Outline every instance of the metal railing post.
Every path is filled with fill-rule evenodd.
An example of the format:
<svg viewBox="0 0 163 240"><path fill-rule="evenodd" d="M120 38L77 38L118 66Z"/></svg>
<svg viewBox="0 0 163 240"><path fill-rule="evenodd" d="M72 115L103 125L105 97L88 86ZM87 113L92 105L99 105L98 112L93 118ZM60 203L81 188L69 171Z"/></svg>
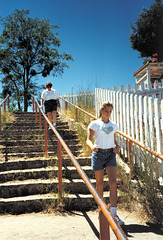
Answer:
<svg viewBox="0 0 163 240"><path fill-rule="evenodd" d="M10 103L9 96L8 97L8 111L9 109L10 105L9 107Z"/></svg>
<svg viewBox="0 0 163 240"><path fill-rule="evenodd" d="M77 122L77 118L78 110L79 109L75 108L75 122Z"/></svg>
<svg viewBox="0 0 163 240"><path fill-rule="evenodd" d="M38 122L37 111L37 103L35 101L35 109L36 107L35 111L36 109L35 114L35 122L37 123Z"/></svg>
<svg viewBox="0 0 163 240"><path fill-rule="evenodd" d="M61 143L58 139L58 190L60 198L62 198L62 148Z"/></svg>
<svg viewBox="0 0 163 240"><path fill-rule="evenodd" d="M110 227L109 223L101 210L99 210L99 224L100 236L100 240L110 240Z"/></svg>
<svg viewBox="0 0 163 240"><path fill-rule="evenodd" d="M129 138L128 141L128 155L129 161L130 175L130 180L131 180L133 176L132 163L132 150L131 152L132 143Z"/></svg>
<svg viewBox="0 0 163 240"><path fill-rule="evenodd" d="M45 118L45 155L47 158L48 152L48 144L47 131L47 122Z"/></svg>
<svg viewBox="0 0 163 240"><path fill-rule="evenodd" d="M39 107L39 121L40 131L42 129L42 125L41 116L41 111Z"/></svg>
<svg viewBox="0 0 163 240"><path fill-rule="evenodd" d="M6 114L6 101L4 101L4 111Z"/></svg>
<svg viewBox="0 0 163 240"><path fill-rule="evenodd" d="M33 98L33 113L34 111L34 96Z"/></svg>
<svg viewBox="0 0 163 240"><path fill-rule="evenodd" d="M1 106L0 108L0 132L1 130Z"/></svg>

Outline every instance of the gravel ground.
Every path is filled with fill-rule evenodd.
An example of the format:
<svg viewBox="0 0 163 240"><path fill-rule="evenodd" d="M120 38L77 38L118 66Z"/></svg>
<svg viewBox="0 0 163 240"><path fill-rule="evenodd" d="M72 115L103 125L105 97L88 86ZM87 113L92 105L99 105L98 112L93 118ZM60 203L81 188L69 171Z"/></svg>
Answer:
<svg viewBox="0 0 163 240"><path fill-rule="evenodd" d="M0 239L3 240L45 240L43 239L50 240L89 240L94 240L99 239L99 232L98 211L94 212L76 212L60 214L54 213L35 213L19 215L0 215ZM119 210L118 213L121 219L125 221L125 225L124 230L127 235L128 239L155 240L159 240L163 239L163 233L156 227L147 224L134 213L130 213L123 211ZM111 229L111 235L110 239L117 239Z"/></svg>

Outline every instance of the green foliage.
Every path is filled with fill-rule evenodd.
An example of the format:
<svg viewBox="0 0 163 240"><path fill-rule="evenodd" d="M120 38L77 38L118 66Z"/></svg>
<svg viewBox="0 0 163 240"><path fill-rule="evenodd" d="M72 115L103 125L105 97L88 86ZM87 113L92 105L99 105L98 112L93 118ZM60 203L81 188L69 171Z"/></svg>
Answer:
<svg viewBox="0 0 163 240"><path fill-rule="evenodd" d="M130 40L132 49L140 52L140 57L151 57L152 59L153 54L157 53L158 55L158 61L163 61L163 44L162 46L163 38L163 5L162 0L155 0L155 3L151 6L149 10L148 10L144 8L142 12L134 25L132 23L131 28L132 32L130 35Z"/></svg>
<svg viewBox="0 0 163 240"><path fill-rule="evenodd" d="M55 76L63 74L65 66L67 69L68 65L64 62L69 60L73 60L71 55L66 53L60 54L58 50L61 44L61 42L58 37L58 31L57 33L58 25L50 25L49 20L45 19L41 20L38 18L33 19L29 17L29 10L14 10L14 13L10 15L3 19L0 19L1 23L4 27L3 31L0 37L0 68L3 77L2 81L3 85L3 95L5 96L7 93L12 94L13 100L18 102L18 107L21 111L21 104L23 103L24 107L24 111L26 111L30 103L31 105L31 95L33 94L37 95L39 90L37 83L32 79L36 80L36 76L39 75L46 77L52 73L52 76Z"/></svg>

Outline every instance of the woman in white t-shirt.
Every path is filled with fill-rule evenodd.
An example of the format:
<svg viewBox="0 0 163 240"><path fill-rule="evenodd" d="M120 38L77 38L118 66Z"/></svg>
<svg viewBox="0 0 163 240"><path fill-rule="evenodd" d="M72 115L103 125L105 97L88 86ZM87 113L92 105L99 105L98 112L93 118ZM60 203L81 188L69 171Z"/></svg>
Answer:
<svg viewBox="0 0 163 240"><path fill-rule="evenodd" d="M111 211L114 216L120 225L123 225L124 223L117 215L117 192L116 173L117 169L116 158L116 154L120 152L120 148L117 143L116 138L116 133L118 130L117 124L113 122L109 119L111 115L113 109L113 105L109 101L102 103L100 110L100 114L99 119L93 121L89 124L88 128L87 145L91 148L92 152L92 157L91 162L92 170L95 171L96 183L96 189L99 194L103 199L103 186L104 170L105 168L109 179L110 193L110 197ZM95 137L95 143L93 143L93 137Z"/></svg>
<svg viewBox="0 0 163 240"><path fill-rule="evenodd" d="M57 106L60 107L60 104L57 92L55 89L52 89L52 84L51 82L47 82L46 85L46 90L43 91L41 95L41 107L43 106L43 102L45 101L44 106L45 104L45 112L47 115L51 123L53 122L53 126L56 127L56 116Z"/></svg>

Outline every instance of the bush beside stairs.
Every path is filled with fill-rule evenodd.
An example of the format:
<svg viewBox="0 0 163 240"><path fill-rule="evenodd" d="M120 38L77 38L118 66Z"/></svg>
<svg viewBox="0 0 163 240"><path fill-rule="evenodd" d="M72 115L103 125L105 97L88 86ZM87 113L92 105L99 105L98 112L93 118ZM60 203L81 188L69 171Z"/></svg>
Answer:
<svg viewBox="0 0 163 240"><path fill-rule="evenodd" d="M35 113L28 112L26 113L15 113L15 121L12 123L7 123L4 130L0 132L0 214L6 213L17 214L32 212L38 212L50 207L55 208L59 202L58 189L58 169L57 146L57 139L52 130L48 130L48 157L45 157L44 152L44 121L42 118L42 130L39 129L39 123L35 123ZM73 210L86 211L97 207L95 201L67 155L62 150L63 172L63 197L61 201L64 206L64 208ZM64 121L57 115L57 130L66 143L89 178L95 187L95 181L94 174L91 170L89 157L80 157L82 150L76 131L69 129L68 122ZM108 199L108 185L106 180L104 185Z"/></svg>

